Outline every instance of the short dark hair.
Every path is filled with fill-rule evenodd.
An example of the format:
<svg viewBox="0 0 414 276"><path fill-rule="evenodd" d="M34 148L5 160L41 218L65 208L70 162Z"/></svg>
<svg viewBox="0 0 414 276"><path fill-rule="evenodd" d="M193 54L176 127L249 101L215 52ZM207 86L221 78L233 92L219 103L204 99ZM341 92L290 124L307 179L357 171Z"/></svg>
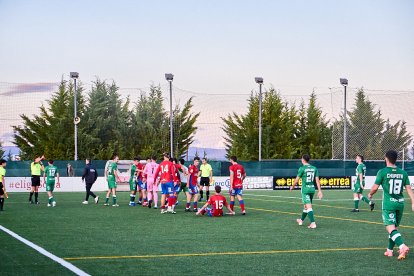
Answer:
<svg viewBox="0 0 414 276"><path fill-rule="evenodd" d="M0 165L4 165L2 164L6 163L8 162L4 159L1 159L0 161Z"/></svg>
<svg viewBox="0 0 414 276"><path fill-rule="evenodd" d="M215 185L215 191L218 193L222 192L221 191L221 186L217 185L216 187Z"/></svg>
<svg viewBox="0 0 414 276"><path fill-rule="evenodd" d="M360 154L357 154L357 157L361 157L360 158L363 163L364 159L364 156Z"/></svg>
<svg viewBox="0 0 414 276"><path fill-rule="evenodd" d="M201 159L207 161L207 159L208 158L204 157Z"/></svg>
<svg viewBox="0 0 414 276"><path fill-rule="evenodd" d="M194 157L194 161L197 160L199 161L201 159L198 157Z"/></svg>
<svg viewBox="0 0 414 276"><path fill-rule="evenodd" d="M157 160L157 158L154 154L151 158L153 160Z"/></svg>
<svg viewBox="0 0 414 276"><path fill-rule="evenodd" d="M111 160L115 159L117 156L118 158L118 156L115 152L112 156Z"/></svg>
<svg viewBox="0 0 414 276"><path fill-rule="evenodd" d="M53 164L54 162L53 158L52 160L51 158L48 162L48 163Z"/></svg>
<svg viewBox="0 0 414 276"><path fill-rule="evenodd" d="M172 162L174 161L174 158L169 158L169 161Z"/></svg>
<svg viewBox="0 0 414 276"><path fill-rule="evenodd" d="M310 160L310 155L308 154L304 154L302 155L302 159L303 159L307 162L311 161Z"/></svg>
<svg viewBox="0 0 414 276"><path fill-rule="evenodd" d="M237 156L231 156L230 159L231 160L235 162L237 162Z"/></svg>
<svg viewBox="0 0 414 276"><path fill-rule="evenodd" d="M397 151L394 150L390 150L386 152L385 156L391 164L395 164L397 160L398 156L398 155Z"/></svg>
<svg viewBox="0 0 414 276"><path fill-rule="evenodd" d="M183 166L185 162L185 161L182 157L179 161Z"/></svg>
<svg viewBox="0 0 414 276"><path fill-rule="evenodd" d="M170 158L170 154L166 152L164 154L163 152L163 157Z"/></svg>
<svg viewBox="0 0 414 276"><path fill-rule="evenodd" d="M86 158L86 159L90 164L91 162L91 158Z"/></svg>
<svg viewBox="0 0 414 276"><path fill-rule="evenodd" d="M140 158L138 156L134 158L134 161L140 161Z"/></svg>

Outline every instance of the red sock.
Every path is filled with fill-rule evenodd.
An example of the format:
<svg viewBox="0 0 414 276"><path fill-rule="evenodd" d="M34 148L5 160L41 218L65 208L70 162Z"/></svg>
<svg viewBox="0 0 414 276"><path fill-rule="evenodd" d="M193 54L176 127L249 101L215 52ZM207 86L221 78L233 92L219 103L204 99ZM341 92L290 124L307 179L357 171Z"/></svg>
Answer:
<svg viewBox="0 0 414 276"><path fill-rule="evenodd" d="M240 207L242 211L245 211L245 207L243 202L241 205L240 203Z"/></svg>
<svg viewBox="0 0 414 276"><path fill-rule="evenodd" d="M234 203L232 204L230 204L230 208L233 212L234 210Z"/></svg>
<svg viewBox="0 0 414 276"><path fill-rule="evenodd" d="M190 203L187 202L186 205L186 209L189 209L190 207Z"/></svg>
<svg viewBox="0 0 414 276"><path fill-rule="evenodd" d="M175 203L175 198L176 197L172 196L169 198L168 205L170 207L172 207Z"/></svg>

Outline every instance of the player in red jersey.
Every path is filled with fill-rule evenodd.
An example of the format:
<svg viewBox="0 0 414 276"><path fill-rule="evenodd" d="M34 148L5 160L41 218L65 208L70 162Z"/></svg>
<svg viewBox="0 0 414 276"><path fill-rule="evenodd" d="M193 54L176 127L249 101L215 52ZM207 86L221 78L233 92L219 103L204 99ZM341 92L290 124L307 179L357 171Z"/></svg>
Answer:
<svg viewBox="0 0 414 276"><path fill-rule="evenodd" d="M215 186L215 191L216 191L215 195L211 196L208 201L196 214L197 215L202 214L203 216L206 212L208 216L213 217L219 217L223 216L223 209L224 205L229 211L229 214L234 215L234 211L230 209L230 206L224 196L220 194L221 190L221 186ZM212 208L207 207L211 204Z"/></svg>
<svg viewBox="0 0 414 276"><path fill-rule="evenodd" d="M155 183L159 174L161 173L160 178L161 187L162 191L161 202L161 213L165 213L167 212L175 214L173 207L175 203L176 198L174 195L174 184L173 184L176 179L174 176L175 171L175 167L173 163L169 161L169 154L164 152L163 156L164 160L160 163L154 175L154 183ZM168 210L165 210L165 201L167 195L169 195L168 206Z"/></svg>
<svg viewBox="0 0 414 276"><path fill-rule="evenodd" d="M235 196L237 196L242 212L242 215L246 215L244 203L242 196L243 188L243 181L246 177L246 173L242 165L238 164L237 161L237 157L235 156L231 156L230 161L232 164L229 169L230 173L230 207L232 211L234 210L234 206Z"/></svg>
<svg viewBox="0 0 414 276"><path fill-rule="evenodd" d="M146 181L144 181L144 176L143 172L145 167L145 165L140 162L136 165L137 181L137 188L139 192L139 197L138 204L141 205L146 206L148 205L147 196L147 192ZM142 157L138 156L139 160L141 160L141 158ZM144 200L144 202L141 201Z"/></svg>
<svg viewBox="0 0 414 276"><path fill-rule="evenodd" d="M194 160L193 164L191 164L188 168L189 179L187 185L188 190L187 197L186 209L184 210L187 212L191 212L190 207L192 197L193 199L194 197L193 207L195 212L199 211L198 210L197 208L199 191L199 185L197 180L198 176L198 167L200 159L199 157L195 157Z"/></svg>

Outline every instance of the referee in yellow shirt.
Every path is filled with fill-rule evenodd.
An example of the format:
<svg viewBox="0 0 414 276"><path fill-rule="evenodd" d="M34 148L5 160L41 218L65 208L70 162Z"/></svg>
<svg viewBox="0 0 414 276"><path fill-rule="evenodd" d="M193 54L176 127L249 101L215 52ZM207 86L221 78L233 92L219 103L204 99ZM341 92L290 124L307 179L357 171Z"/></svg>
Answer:
<svg viewBox="0 0 414 276"><path fill-rule="evenodd" d="M205 186L206 194L206 199L208 202L209 198L209 187L212 180L212 168L210 164L208 164L206 158L203 158L202 161L202 165L200 166L199 175L198 174L199 178L201 175L200 183L201 187L200 194L200 201L204 200L203 199L203 189Z"/></svg>
<svg viewBox="0 0 414 276"><path fill-rule="evenodd" d="M31 163L31 190L29 198L29 203L34 204L32 203L39 204L38 199L38 189L40 185L40 177L42 173L45 169L44 166L41 161L44 159L44 156L36 156L34 160L35 161ZM35 197L35 201L34 203L32 199L34 193Z"/></svg>

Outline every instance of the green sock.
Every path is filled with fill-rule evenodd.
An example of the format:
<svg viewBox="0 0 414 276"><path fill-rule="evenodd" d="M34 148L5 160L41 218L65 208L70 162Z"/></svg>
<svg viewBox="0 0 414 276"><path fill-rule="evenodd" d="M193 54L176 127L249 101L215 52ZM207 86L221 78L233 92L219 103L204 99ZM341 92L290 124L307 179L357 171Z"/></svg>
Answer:
<svg viewBox="0 0 414 276"><path fill-rule="evenodd" d="M108 203L109 201L109 197L106 197L106 199L105 203Z"/></svg>
<svg viewBox="0 0 414 276"><path fill-rule="evenodd" d="M311 223L314 222L315 222L313 210L311 209L309 210L308 211L308 215L311 222Z"/></svg>
<svg viewBox="0 0 414 276"><path fill-rule="evenodd" d="M113 196L113 205L115 205L117 200L117 197L115 196Z"/></svg>
<svg viewBox="0 0 414 276"><path fill-rule="evenodd" d="M369 205L370 201L367 197L363 196L362 195L362 200L367 203L368 203Z"/></svg>
<svg viewBox="0 0 414 276"><path fill-rule="evenodd" d="M391 236L389 236L388 245L387 249L392 250L393 250L394 246L395 246L395 242L391 239Z"/></svg>
<svg viewBox="0 0 414 276"><path fill-rule="evenodd" d="M52 202L53 197L49 197L48 202L50 205Z"/></svg>
<svg viewBox="0 0 414 276"><path fill-rule="evenodd" d="M390 235L392 241L394 241L394 243L398 246L402 245L404 243L401 235L397 229L396 229L392 231Z"/></svg>
<svg viewBox="0 0 414 276"><path fill-rule="evenodd" d="M360 200L354 200L354 205L355 209L358 209L359 201Z"/></svg>
<svg viewBox="0 0 414 276"><path fill-rule="evenodd" d="M130 202L134 202L135 200L135 196L131 194L130 197Z"/></svg>
<svg viewBox="0 0 414 276"><path fill-rule="evenodd" d="M301 220L304 221L308 213L306 211L305 213L305 209L302 213Z"/></svg>

